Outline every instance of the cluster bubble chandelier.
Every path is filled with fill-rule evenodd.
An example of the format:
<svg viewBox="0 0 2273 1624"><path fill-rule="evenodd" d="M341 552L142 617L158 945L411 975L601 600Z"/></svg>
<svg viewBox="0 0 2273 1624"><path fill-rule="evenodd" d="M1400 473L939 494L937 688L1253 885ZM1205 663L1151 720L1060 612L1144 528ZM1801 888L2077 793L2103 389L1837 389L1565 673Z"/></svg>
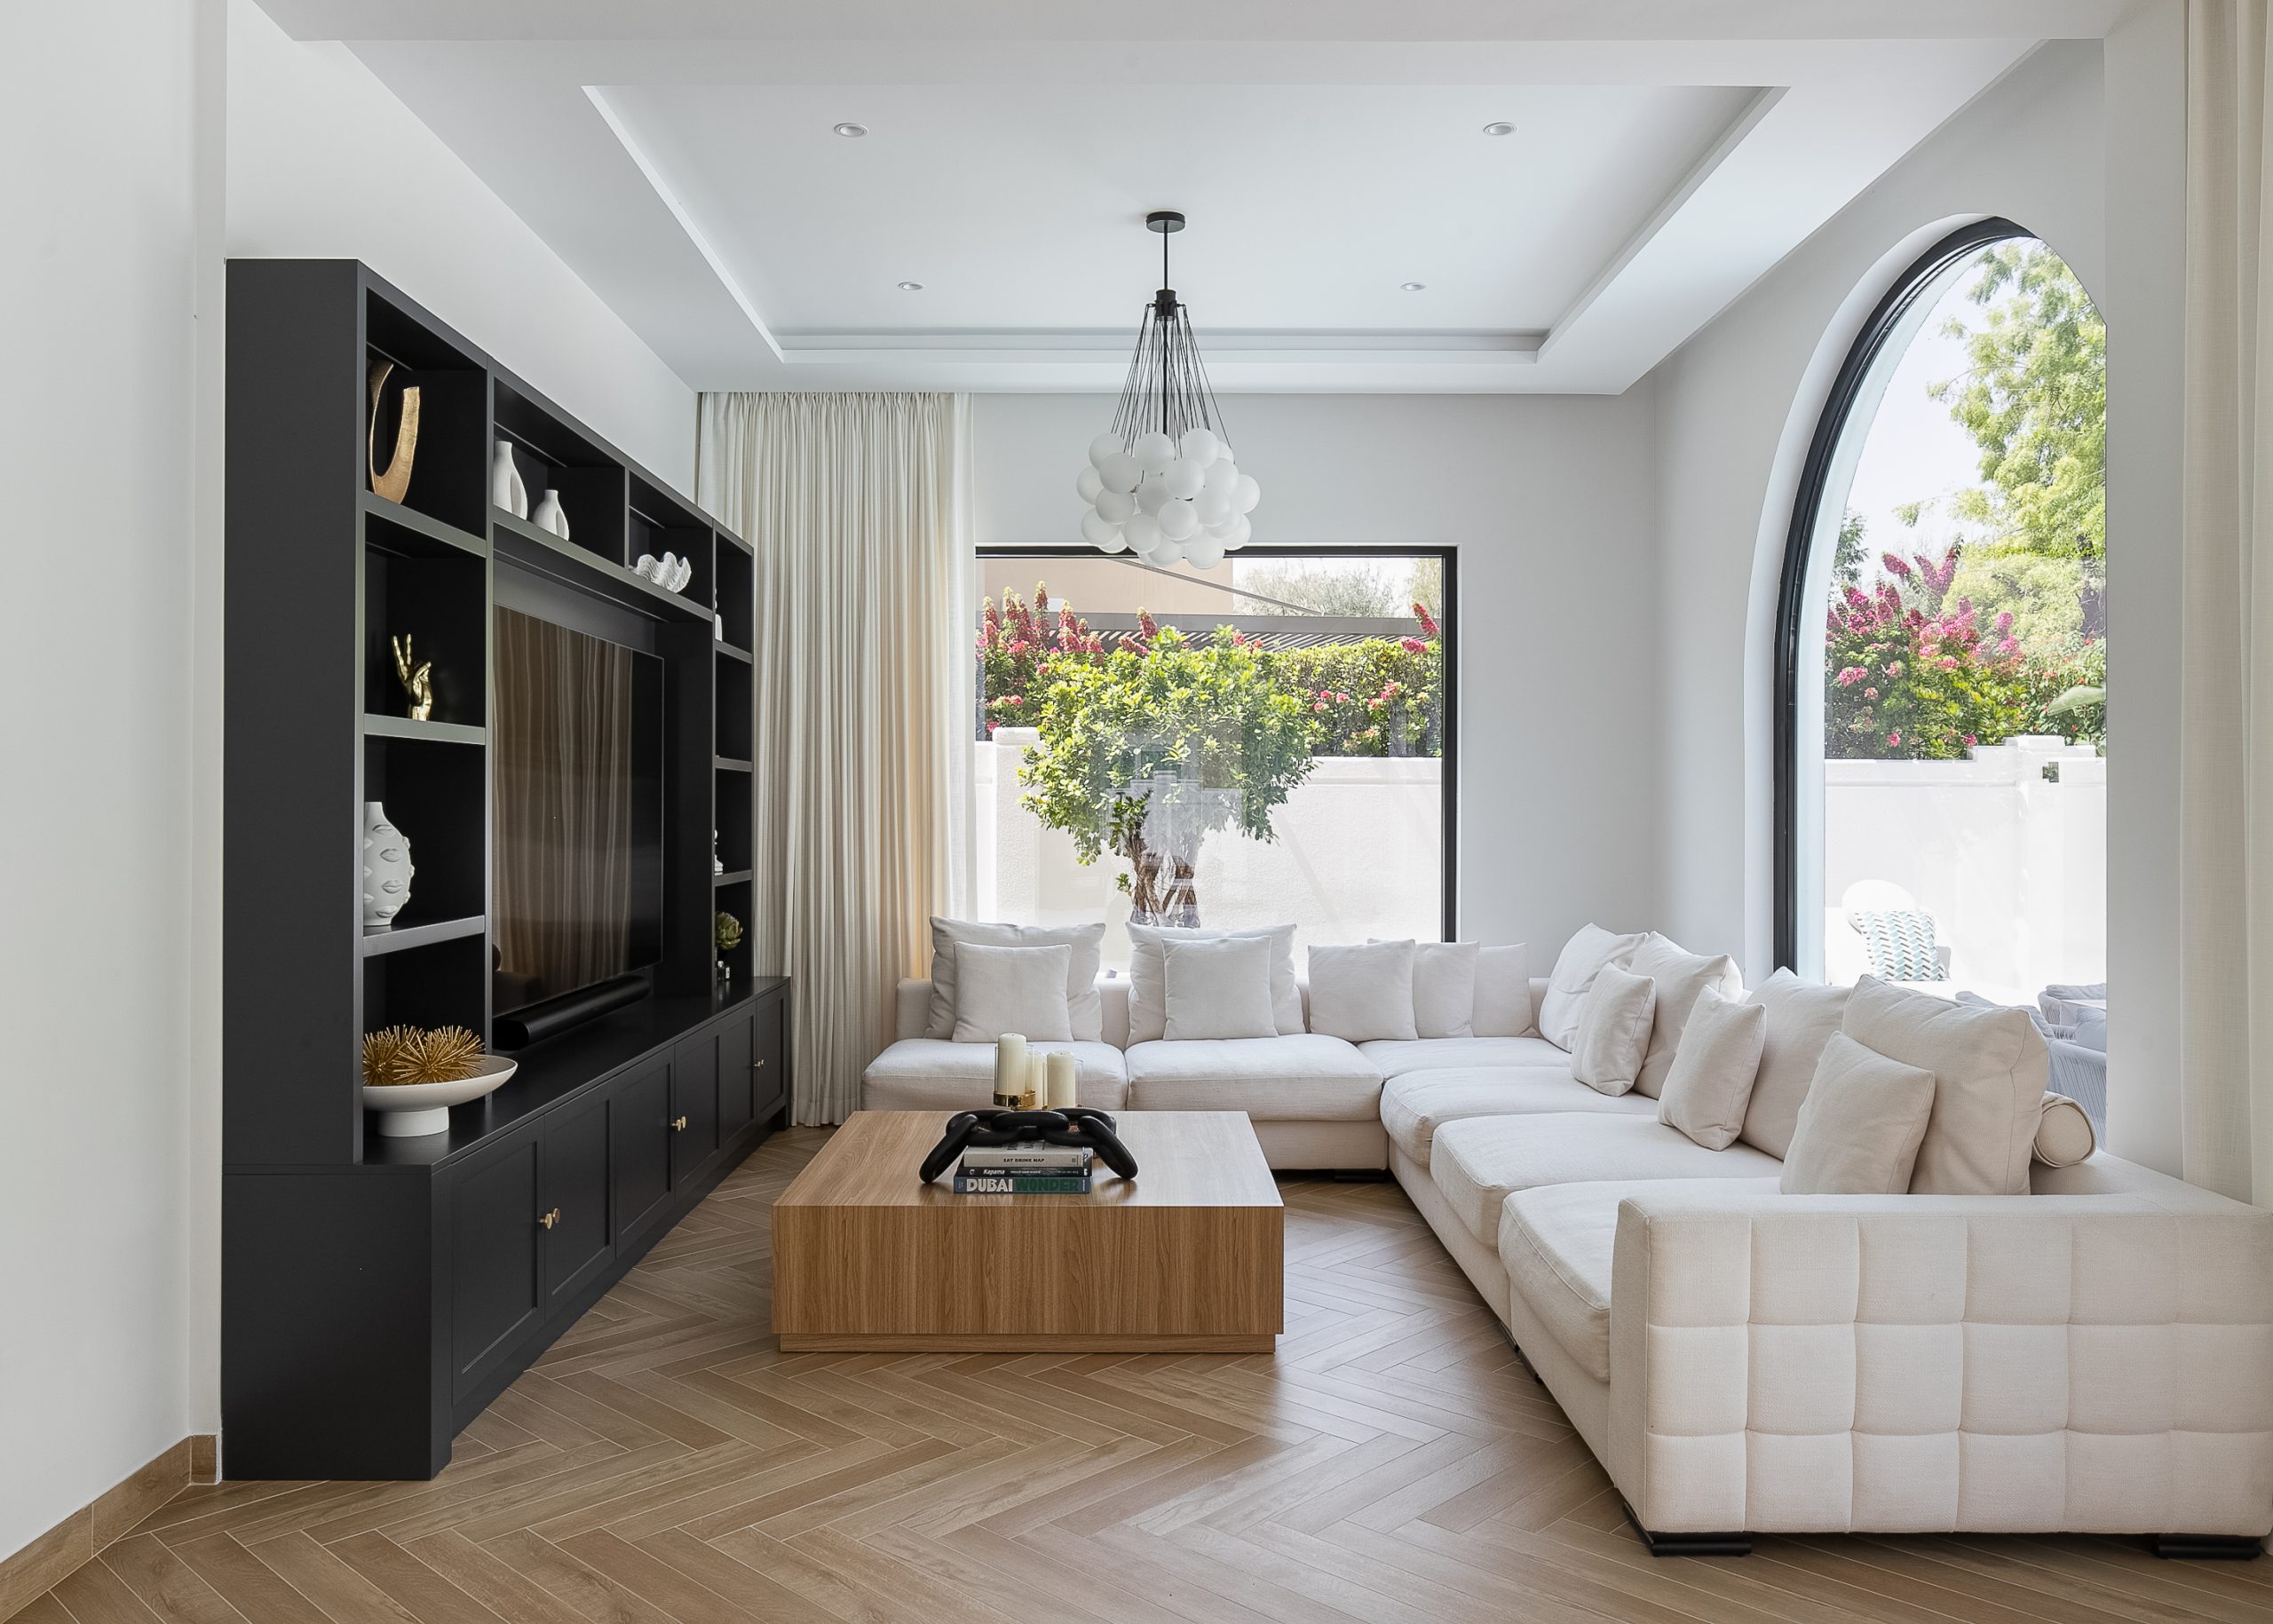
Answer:
<svg viewBox="0 0 2273 1624"><path fill-rule="evenodd" d="M1087 509L1080 522L1083 539L1107 554L1130 551L1149 564L1213 569L1251 537L1249 514L1260 502L1259 484L1237 468L1184 306L1172 288L1163 285L1144 311L1129 373L1109 431L1095 439L1075 487ZM1181 212L1160 210L1146 215L1146 228L1161 234L1162 284L1168 282L1168 238L1186 224Z"/></svg>

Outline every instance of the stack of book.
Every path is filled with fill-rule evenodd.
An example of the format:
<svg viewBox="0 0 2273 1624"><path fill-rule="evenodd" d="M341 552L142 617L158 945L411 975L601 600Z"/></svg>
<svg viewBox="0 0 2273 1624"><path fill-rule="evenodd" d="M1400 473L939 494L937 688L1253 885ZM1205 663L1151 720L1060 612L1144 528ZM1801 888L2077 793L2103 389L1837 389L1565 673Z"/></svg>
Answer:
<svg viewBox="0 0 2273 1624"><path fill-rule="evenodd" d="M999 1147L969 1147L963 1151L954 1172L954 1187L957 1194L1085 1194L1090 1192L1093 1152L1086 1147L1037 1143Z"/></svg>

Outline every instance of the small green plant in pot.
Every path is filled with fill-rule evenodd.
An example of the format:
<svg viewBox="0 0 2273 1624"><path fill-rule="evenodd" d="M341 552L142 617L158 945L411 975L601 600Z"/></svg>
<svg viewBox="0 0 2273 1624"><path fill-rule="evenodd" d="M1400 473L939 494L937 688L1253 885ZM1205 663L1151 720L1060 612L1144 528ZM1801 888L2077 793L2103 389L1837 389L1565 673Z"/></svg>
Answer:
<svg viewBox="0 0 2273 1624"><path fill-rule="evenodd" d="M717 966L720 978L731 978L731 967L725 955L740 946L744 937L744 926L735 915L724 910L717 910L714 917L714 942L718 954Z"/></svg>

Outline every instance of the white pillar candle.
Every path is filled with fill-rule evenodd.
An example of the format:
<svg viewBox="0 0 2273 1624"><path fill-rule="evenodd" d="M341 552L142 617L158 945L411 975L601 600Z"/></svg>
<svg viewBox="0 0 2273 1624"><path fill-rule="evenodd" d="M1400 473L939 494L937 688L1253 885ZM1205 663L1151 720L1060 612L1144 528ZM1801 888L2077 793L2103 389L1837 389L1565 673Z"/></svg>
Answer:
<svg viewBox="0 0 2273 1624"><path fill-rule="evenodd" d="M1018 1108L1029 1073L1027 1042L1023 1034L1005 1033L997 1042L994 1103L999 1107L1013 1109Z"/></svg>
<svg viewBox="0 0 2273 1624"><path fill-rule="evenodd" d="M1074 1057L1065 1051L1052 1051L1046 1056L1047 1093L1047 1108L1062 1111L1077 1104L1077 1067Z"/></svg>
<svg viewBox="0 0 2273 1624"><path fill-rule="evenodd" d="M1030 1110L1042 1108L1046 1098L1047 1082L1046 1056L1039 1050L1030 1050L1028 1058L1029 1071L1026 1089L1025 1108Z"/></svg>

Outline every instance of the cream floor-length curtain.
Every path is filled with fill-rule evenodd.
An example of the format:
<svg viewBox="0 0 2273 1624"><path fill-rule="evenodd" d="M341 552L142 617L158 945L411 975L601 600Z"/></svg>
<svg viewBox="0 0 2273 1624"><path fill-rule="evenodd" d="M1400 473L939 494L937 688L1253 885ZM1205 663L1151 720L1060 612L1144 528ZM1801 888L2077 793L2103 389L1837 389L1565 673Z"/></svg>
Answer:
<svg viewBox="0 0 2273 1624"><path fill-rule="evenodd" d="M697 478L700 499L756 548L753 940L756 970L793 976L794 1121L805 1124L837 1122L857 1107L862 1071L890 1039L895 982L928 964L930 914L960 910L970 760L970 551L966 518L969 398L939 393L706 393L701 398Z"/></svg>
<svg viewBox="0 0 2273 1624"><path fill-rule="evenodd" d="M2184 1174L2190 1181L2260 1205L2273 1205L2273 467L2267 444L2273 407L2273 254L2269 254L2268 36L2266 0L2189 0L2189 33L2181 743L2182 1081Z"/></svg>

